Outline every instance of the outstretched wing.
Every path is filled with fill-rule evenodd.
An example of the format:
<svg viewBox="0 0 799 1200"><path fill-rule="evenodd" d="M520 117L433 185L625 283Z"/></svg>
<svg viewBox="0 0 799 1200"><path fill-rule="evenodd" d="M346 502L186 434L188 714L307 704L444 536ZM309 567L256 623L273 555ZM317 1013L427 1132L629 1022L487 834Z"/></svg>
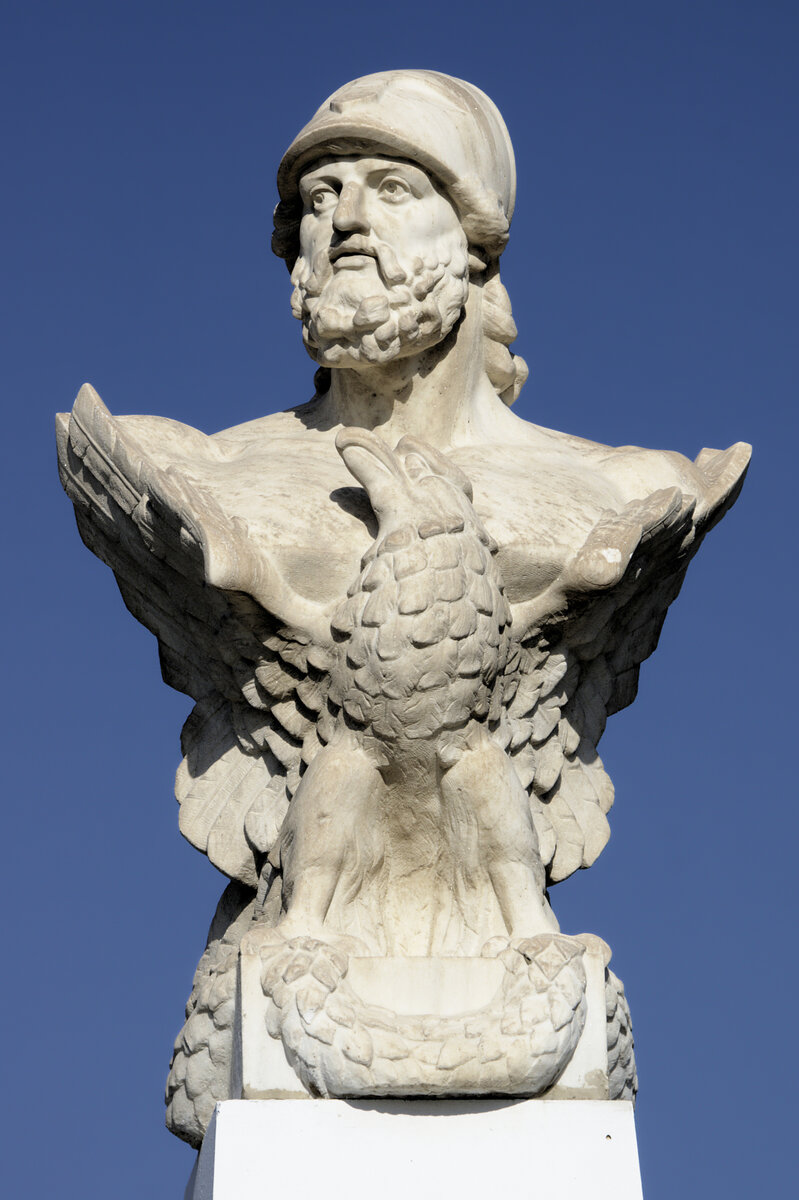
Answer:
<svg viewBox="0 0 799 1200"><path fill-rule="evenodd" d="M530 604L537 611L513 614L520 633L506 676L504 717L496 733L508 749L522 783L529 791L531 808L549 881L553 883L594 862L610 837L607 817L615 792L596 750L608 716L630 704L636 696L640 664L655 650L668 607L677 596L689 563L706 532L720 519L738 496L748 461L749 447L737 446L726 452L703 451L697 460L708 487L698 502L673 488L629 504L621 513L606 513L550 594Z"/></svg>
<svg viewBox="0 0 799 1200"><path fill-rule="evenodd" d="M59 465L63 485L74 504L79 531L85 544L113 570L127 608L158 638L163 679L197 701L182 733L183 760L176 779L181 832L225 874L255 887L260 856L272 848L301 771L324 737L327 681L326 619L321 610L291 593L271 562L252 548L244 521L228 518L208 490L191 485L173 469L160 469L119 421L114 419L90 385L83 386L70 416L57 417Z"/></svg>

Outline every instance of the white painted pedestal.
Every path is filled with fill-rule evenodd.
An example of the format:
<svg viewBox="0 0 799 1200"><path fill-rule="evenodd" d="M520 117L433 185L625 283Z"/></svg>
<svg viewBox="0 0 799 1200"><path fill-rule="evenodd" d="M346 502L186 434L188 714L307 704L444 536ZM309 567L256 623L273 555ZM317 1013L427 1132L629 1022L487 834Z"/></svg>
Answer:
<svg viewBox="0 0 799 1200"><path fill-rule="evenodd" d="M482 1200L491 1196L512 1196L521 1200L642 1200L632 1106L628 1101L558 1100L380 1100L342 1101L310 1099L306 1101L266 1100L227 1101L217 1106L184 1200L270 1200L277 1196L361 1200Z"/></svg>

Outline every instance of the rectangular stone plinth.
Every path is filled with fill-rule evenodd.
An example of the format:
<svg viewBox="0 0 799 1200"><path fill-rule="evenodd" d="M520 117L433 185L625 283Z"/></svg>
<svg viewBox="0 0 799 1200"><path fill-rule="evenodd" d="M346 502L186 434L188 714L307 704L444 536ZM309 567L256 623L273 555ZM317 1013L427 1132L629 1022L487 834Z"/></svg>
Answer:
<svg viewBox="0 0 799 1200"><path fill-rule="evenodd" d="M271 1200L276 1196L324 1196L334 1200L430 1200L453 1196L460 1200L484 1200L489 1196L512 1196L527 1200L642 1200L632 1106L628 1101L466 1100L307 1101L299 1104L276 1100L219 1103L184 1200Z"/></svg>

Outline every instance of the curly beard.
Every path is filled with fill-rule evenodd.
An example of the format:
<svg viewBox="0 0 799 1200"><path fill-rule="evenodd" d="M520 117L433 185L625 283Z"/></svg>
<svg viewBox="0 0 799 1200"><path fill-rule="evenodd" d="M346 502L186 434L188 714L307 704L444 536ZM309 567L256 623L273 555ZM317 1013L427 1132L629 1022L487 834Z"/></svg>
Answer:
<svg viewBox="0 0 799 1200"><path fill-rule="evenodd" d="M416 353L438 343L451 331L464 307L468 291L468 254L465 236L460 232L440 237L431 255L423 259L416 256L409 265L403 265L386 243L351 235L347 240L348 249L372 251L376 259L377 271L334 270L327 249L316 255L312 262L302 256L297 258L291 277L294 288L291 304L293 314L303 322L303 340L312 357L323 366L352 366L359 363L382 364L409 353Z"/></svg>

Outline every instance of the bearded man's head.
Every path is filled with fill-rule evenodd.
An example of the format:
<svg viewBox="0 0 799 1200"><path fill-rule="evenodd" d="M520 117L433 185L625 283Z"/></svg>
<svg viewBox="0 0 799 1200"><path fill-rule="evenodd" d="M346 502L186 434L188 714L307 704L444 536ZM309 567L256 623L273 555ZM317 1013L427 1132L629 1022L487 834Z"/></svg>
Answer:
<svg viewBox="0 0 799 1200"><path fill-rule="evenodd" d="M314 202L322 211L308 213L300 225L300 252L292 269L292 312L302 321L305 346L320 365L331 367L382 364L409 353L416 353L438 343L450 332L462 312L468 293L468 249L465 234L449 201L425 179L429 196L417 196L406 184L407 177L422 174L412 165L385 159L340 160L303 175L300 191L309 196L317 177L345 192L339 205L331 197L325 210L325 183L315 191ZM352 220L348 210L338 224L337 213L348 201L370 211L368 218ZM419 230L419 214L409 210L433 200L432 211L422 213L424 228ZM353 189L359 189L358 200L352 200Z"/></svg>
<svg viewBox="0 0 799 1200"><path fill-rule="evenodd" d="M292 311L303 323L304 342L312 356L326 368L381 363L437 345L455 326L466 302L470 278L481 285L486 371L505 402L513 403L527 374L523 361L506 350L516 333L506 292L499 280L498 259L506 243L515 199L515 167L509 135L499 112L488 97L471 84L431 71L389 71L354 81L333 94L290 145L277 175L281 199L275 213L274 251L289 264L293 284ZM372 155L380 166L423 174L428 190L411 188L414 196L438 205L433 222L413 221L409 209L401 213L406 225L392 221L392 208L378 205L365 215L332 218L324 238L320 229L334 199L320 187L310 201L310 181L333 174L327 181L345 206L345 187L356 188L346 169ZM358 177L363 205L374 197L364 171Z"/></svg>

